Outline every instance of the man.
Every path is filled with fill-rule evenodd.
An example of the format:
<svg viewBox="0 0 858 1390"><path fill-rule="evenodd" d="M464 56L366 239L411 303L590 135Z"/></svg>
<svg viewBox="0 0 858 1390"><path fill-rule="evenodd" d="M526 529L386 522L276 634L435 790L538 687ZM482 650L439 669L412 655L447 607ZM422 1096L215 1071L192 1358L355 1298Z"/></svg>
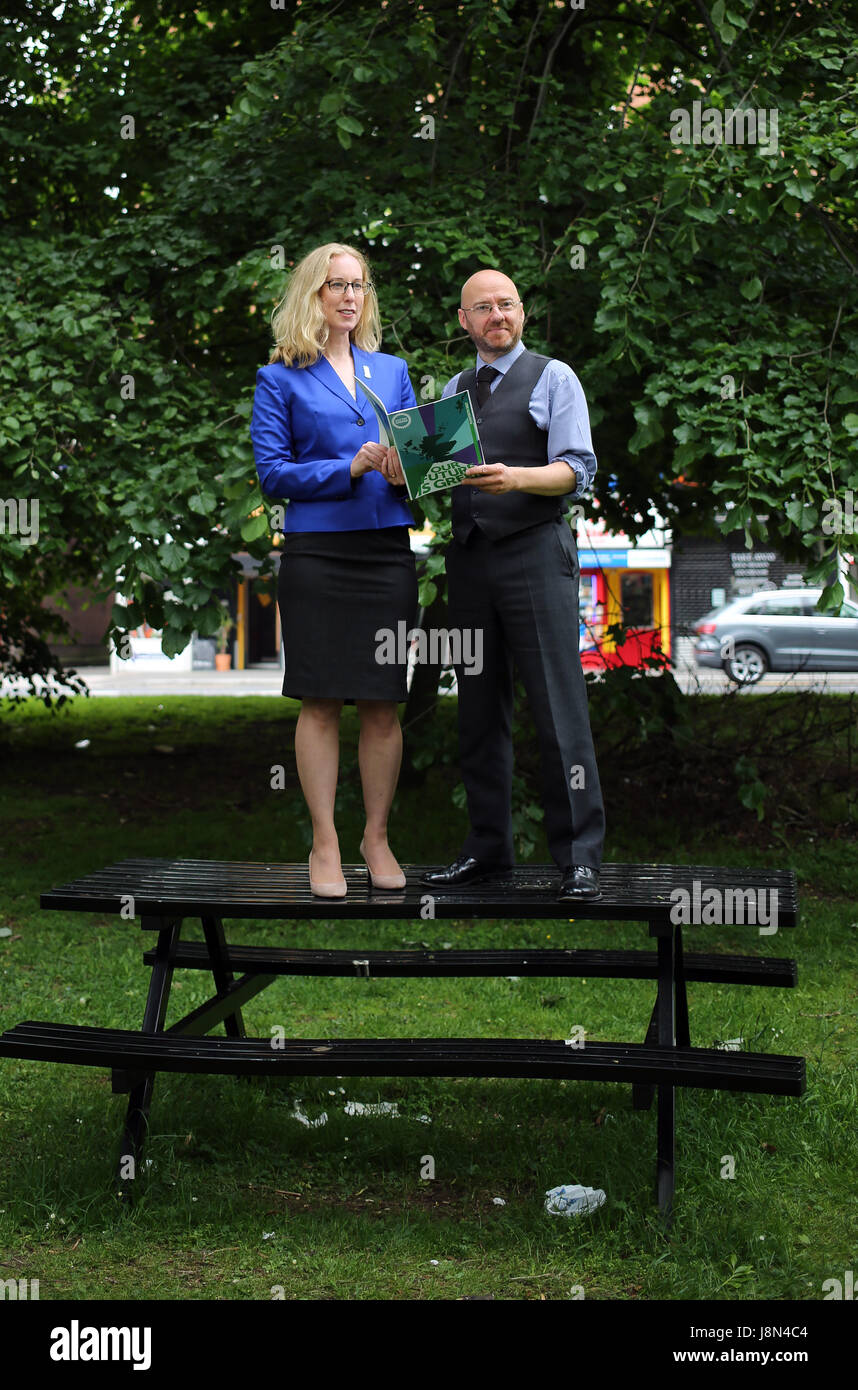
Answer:
<svg viewBox="0 0 858 1390"><path fill-rule="evenodd" d="M487 465L469 470L469 482L452 489L453 538L446 555L450 628L483 630L483 670L457 669L461 772L467 793L470 831L459 857L445 869L425 875L424 881L435 887L455 887L509 870L514 859L511 813L513 662L523 680L537 732L541 760L545 826L550 852L561 871L560 900L597 899L604 834L604 810L589 721L586 689L579 654L579 570L576 541L563 515L564 504L588 490L596 470L585 397L576 375L564 364L528 351L521 340L525 312L513 281L499 271L484 269L469 278L462 291L459 321L477 348L476 368L457 375L444 387L444 397L467 388L475 410Z"/></svg>

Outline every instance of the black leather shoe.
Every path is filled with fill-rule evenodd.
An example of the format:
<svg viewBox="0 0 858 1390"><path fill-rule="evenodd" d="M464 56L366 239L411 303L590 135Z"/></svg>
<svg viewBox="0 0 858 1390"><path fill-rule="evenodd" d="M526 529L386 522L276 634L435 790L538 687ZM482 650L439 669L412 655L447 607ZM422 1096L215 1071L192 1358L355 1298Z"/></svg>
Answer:
<svg viewBox="0 0 858 1390"><path fill-rule="evenodd" d="M462 855L444 869L429 872L421 876L421 882L439 888L457 887L509 873L511 866L500 865L482 862L472 857Z"/></svg>
<svg viewBox="0 0 858 1390"><path fill-rule="evenodd" d="M572 866L564 872L558 895L559 901L569 901L592 900L600 898L601 894L599 883L599 871L592 868L579 866Z"/></svg>

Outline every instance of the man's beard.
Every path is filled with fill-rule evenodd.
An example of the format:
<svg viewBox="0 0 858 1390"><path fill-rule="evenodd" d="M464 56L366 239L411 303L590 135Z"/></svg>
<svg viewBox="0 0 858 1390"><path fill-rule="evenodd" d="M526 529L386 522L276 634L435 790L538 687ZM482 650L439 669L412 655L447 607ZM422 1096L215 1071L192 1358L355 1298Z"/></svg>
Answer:
<svg viewBox="0 0 858 1390"><path fill-rule="evenodd" d="M495 342L481 334L474 333L470 335L475 346L480 355L484 356L485 352L503 355L512 350L522 337L523 324L521 329L512 328L508 330L511 334L511 342L502 344Z"/></svg>

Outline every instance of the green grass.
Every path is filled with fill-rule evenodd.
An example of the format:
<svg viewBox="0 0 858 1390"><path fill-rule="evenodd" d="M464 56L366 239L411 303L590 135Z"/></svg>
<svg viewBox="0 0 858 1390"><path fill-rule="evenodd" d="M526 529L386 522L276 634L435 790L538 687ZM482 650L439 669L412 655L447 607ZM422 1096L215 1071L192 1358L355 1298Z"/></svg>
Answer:
<svg viewBox="0 0 858 1390"><path fill-rule="evenodd" d="M587 1299L822 1299L822 1282L854 1267L858 1206L855 1153L858 990L858 856L847 842L834 843L815 825L780 851L760 843L755 818L740 810L731 838L683 833L681 816L646 818L644 792L637 788L626 806L609 804L609 858L792 866L802 887L799 929L765 938L735 928L689 928L687 948L795 956L800 988L790 991L692 985L689 991L693 1043L741 1036L752 1050L806 1055L809 1087L803 1099L678 1091L678 1194L673 1228L666 1237L653 1203L655 1113L632 1110L629 1085L456 1079L157 1077L146 1158L131 1211L112 1196L125 1097L111 1095L109 1075L92 1069L3 1061L0 1070L0 1278L39 1278L41 1298L269 1299L280 1285L289 1299L568 1298L581 1287ZM306 858L303 809L290 769L293 705L288 701L166 698L81 701L55 719L29 708L11 719L0 817L0 925L13 933L0 939L0 1028L28 1017L138 1028L147 986L140 927L109 918L39 911L39 891L129 854L291 860ZM643 981L283 979L244 1010L249 1032L266 1037L275 1024L296 1036L460 1035L562 1037L577 1023L598 1039L643 1038L654 990ZM434 946L643 946L649 942L643 925L577 923L330 922L229 923L231 940L368 949L425 941ZM451 800L456 768L439 760L424 786L400 790L392 841L405 861L442 861L459 847L465 820ZM548 1217L541 1207L546 1188L573 1180L606 1190L607 1205L580 1222ZM354 769L354 716L345 716L341 840L346 860L356 860L361 818ZM203 976L189 971L174 981L170 1020L207 997ZM398 1118L346 1116L345 1100L396 1102ZM271 766L287 768L287 790L271 791ZM327 1113L326 1124L308 1129L294 1117L296 1102L311 1120ZM735 1179L721 1177L725 1154L735 1158ZM441 728L449 743L452 711L446 707ZM428 1155L436 1178L420 1179Z"/></svg>

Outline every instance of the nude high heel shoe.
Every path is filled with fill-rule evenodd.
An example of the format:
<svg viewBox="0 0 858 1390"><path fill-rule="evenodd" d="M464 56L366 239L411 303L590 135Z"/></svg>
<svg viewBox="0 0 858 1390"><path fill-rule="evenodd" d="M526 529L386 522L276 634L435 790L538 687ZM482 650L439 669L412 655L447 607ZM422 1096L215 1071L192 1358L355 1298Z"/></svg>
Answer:
<svg viewBox="0 0 858 1390"><path fill-rule="evenodd" d="M375 875L372 870L366 858L364 842L362 839L359 849L360 854L366 865L368 877L373 888L382 890L393 891L405 888L406 884L406 877L402 872L394 876Z"/></svg>
<svg viewBox="0 0 858 1390"><path fill-rule="evenodd" d="M347 885L343 876L339 881L329 882L315 882L312 877L312 850L308 860L308 865L311 893L316 896L328 898L344 898L347 893Z"/></svg>

